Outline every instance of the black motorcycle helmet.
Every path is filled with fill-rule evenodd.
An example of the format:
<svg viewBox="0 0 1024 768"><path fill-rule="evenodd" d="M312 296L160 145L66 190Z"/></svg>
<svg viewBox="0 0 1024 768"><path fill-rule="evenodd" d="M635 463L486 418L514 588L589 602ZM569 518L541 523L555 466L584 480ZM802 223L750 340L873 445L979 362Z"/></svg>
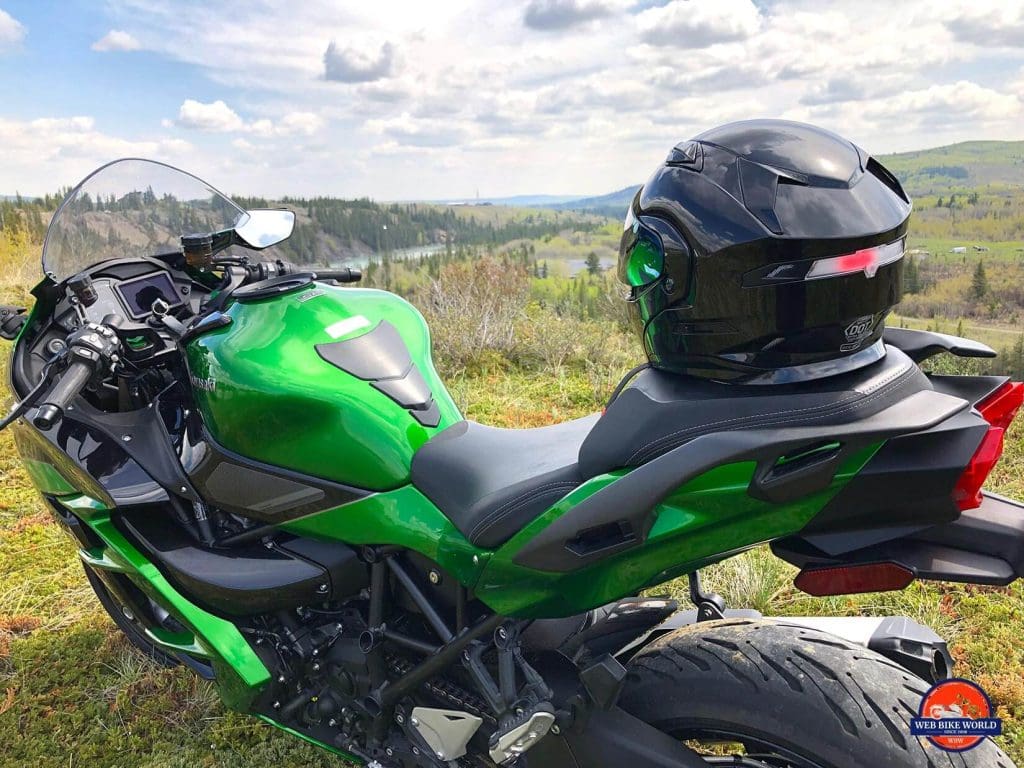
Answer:
<svg viewBox="0 0 1024 768"><path fill-rule="evenodd" d="M901 300L904 244L912 203L893 174L854 144L826 130L800 123L777 120L752 120L723 125L677 145L636 195L628 212L620 245L618 277L631 288L630 309L652 364L659 369L717 380L774 383L801 381L851 371L885 355L881 337L887 312Z"/></svg>

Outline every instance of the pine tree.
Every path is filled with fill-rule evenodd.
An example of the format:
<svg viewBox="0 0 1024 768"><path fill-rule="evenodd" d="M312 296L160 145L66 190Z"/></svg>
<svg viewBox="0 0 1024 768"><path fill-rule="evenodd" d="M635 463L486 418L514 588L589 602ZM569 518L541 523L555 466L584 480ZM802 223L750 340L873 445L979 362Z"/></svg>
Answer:
<svg viewBox="0 0 1024 768"><path fill-rule="evenodd" d="M600 258L593 250L587 255L585 263L588 273L593 276L599 275L602 271L602 267Z"/></svg>
<svg viewBox="0 0 1024 768"><path fill-rule="evenodd" d="M974 299L980 300L988 293L989 287L987 281L987 277L983 263L980 259L974 272L971 285L971 294Z"/></svg>
<svg viewBox="0 0 1024 768"><path fill-rule="evenodd" d="M920 278L918 265L916 260L913 256L909 256L904 269L904 288L907 293L914 294L920 292Z"/></svg>

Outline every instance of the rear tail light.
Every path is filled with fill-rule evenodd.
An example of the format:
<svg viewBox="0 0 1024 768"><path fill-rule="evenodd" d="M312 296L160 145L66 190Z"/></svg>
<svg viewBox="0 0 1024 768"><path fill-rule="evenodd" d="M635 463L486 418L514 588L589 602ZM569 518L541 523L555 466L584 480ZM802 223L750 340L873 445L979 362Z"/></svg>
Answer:
<svg viewBox="0 0 1024 768"><path fill-rule="evenodd" d="M1007 382L977 405L977 409L985 420L994 427L998 427L1004 430L1008 428L1024 401L1024 383L1018 382Z"/></svg>
<svg viewBox="0 0 1024 768"><path fill-rule="evenodd" d="M915 575L912 571L896 563L884 562L880 563L804 569L797 576L793 582L796 587L807 594L818 597L899 590L906 588L913 582Z"/></svg>
<svg viewBox="0 0 1024 768"><path fill-rule="evenodd" d="M990 427L967 467L954 488L953 497L961 511L978 508L983 500L982 487L989 474L1002 455L1004 430L996 427Z"/></svg>
<svg viewBox="0 0 1024 768"><path fill-rule="evenodd" d="M954 500L961 511L978 508L983 500L982 487L988 476L1003 453L1005 432L1024 402L1024 383L1016 382L1008 382L976 405L977 409L984 419L991 425L971 460L955 486L953 494Z"/></svg>
<svg viewBox="0 0 1024 768"><path fill-rule="evenodd" d="M851 253L829 258L816 260L812 265L804 279L808 280L825 278L862 272L869 278L874 277L880 267L896 262L904 256L904 239L896 241L885 245L864 249Z"/></svg>

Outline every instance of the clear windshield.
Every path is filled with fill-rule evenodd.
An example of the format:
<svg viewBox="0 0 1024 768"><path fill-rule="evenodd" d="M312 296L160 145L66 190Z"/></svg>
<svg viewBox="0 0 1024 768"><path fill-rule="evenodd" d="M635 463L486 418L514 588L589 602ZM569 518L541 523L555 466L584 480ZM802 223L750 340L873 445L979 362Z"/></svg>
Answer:
<svg viewBox="0 0 1024 768"><path fill-rule="evenodd" d="M123 159L101 167L71 191L53 217L47 232L42 255L43 270L61 281L96 263L116 258L129 258L170 253L180 250L180 237L185 234L217 232L243 225L248 215L229 199L196 177L162 163L139 159Z"/></svg>

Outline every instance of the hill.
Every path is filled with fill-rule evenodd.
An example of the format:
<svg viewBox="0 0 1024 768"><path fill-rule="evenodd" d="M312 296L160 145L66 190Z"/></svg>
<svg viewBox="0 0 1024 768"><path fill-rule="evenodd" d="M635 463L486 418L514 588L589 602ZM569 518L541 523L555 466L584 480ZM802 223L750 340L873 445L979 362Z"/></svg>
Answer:
<svg viewBox="0 0 1024 768"><path fill-rule="evenodd" d="M639 189L641 185L632 185L607 194L562 202L545 206L558 210L569 210L592 213L622 219L628 206Z"/></svg>
<svg viewBox="0 0 1024 768"><path fill-rule="evenodd" d="M941 147L881 156L877 158L899 178L911 196L934 195L942 192L957 191L989 186L998 187L1024 184L1024 141L969 141Z"/></svg>
<svg viewBox="0 0 1024 768"><path fill-rule="evenodd" d="M878 159L896 175L912 197L931 196L949 192L962 192L983 187L987 187L1013 193L1009 187L1024 185L1024 141L969 141L946 146L888 155L879 155ZM540 203L545 207L561 210L586 211L620 218L640 185L634 185L607 194L566 201Z"/></svg>

